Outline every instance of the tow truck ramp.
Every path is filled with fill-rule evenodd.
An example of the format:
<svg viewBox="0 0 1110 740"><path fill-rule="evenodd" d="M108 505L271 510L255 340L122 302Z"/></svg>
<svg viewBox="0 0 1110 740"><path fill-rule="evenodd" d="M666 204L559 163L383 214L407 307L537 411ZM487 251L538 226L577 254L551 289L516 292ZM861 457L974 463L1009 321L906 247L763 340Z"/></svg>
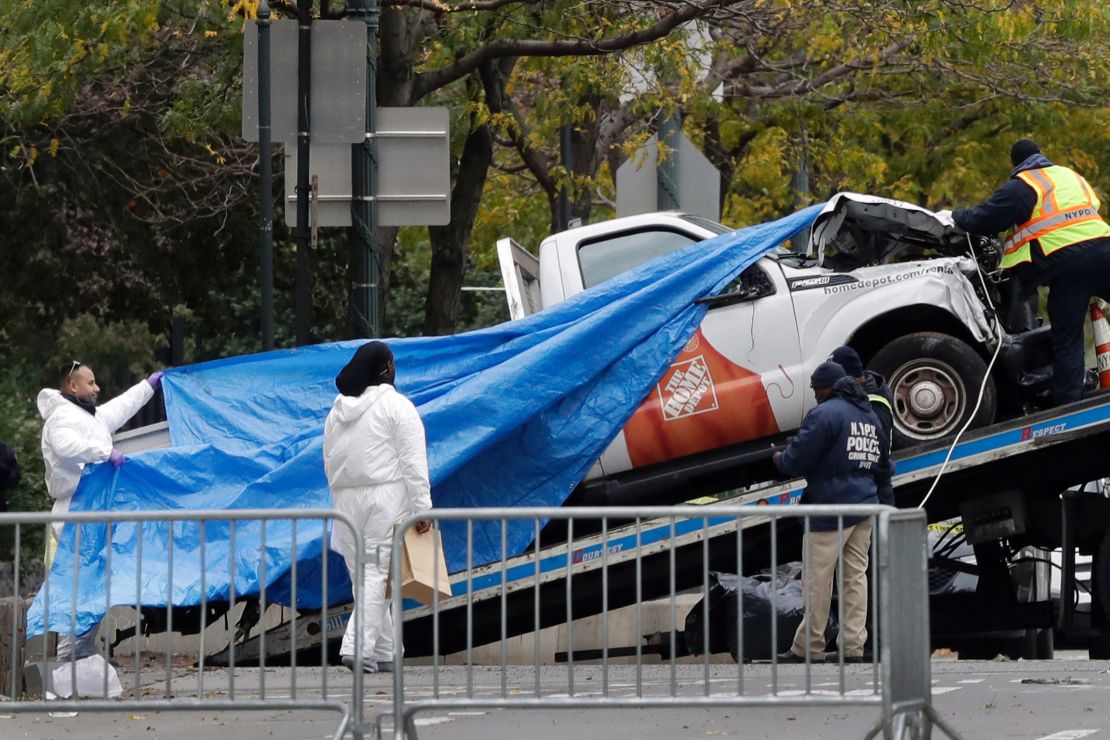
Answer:
<svg viewBox="0 0 1110 740"><path fill-rule="evenodd" d="M469 616L471 647L702 586L707 570L748 573L800 558L801 532L795 521L770 517L732 517L715 514L722 506L782 506L799 502L805 482L795 480L733 491L699 507L700 516L662 516L606 523L606 529L548 544L540 535L545 521L534 521L536 538L527 552L451 575L452 595L436 604L443 624ZM1050 549L1068 547L1093 555L1103 550L1110 565L1110 501L1099 494L1069 495L1067 521L1061 503L1062 490L1110 475L1110 394L1100 394L1074 404L968 432L952 450L946 440L896 454L895 494L899 508L917 507L933 487L925 507L930 523L962 517L966 535L985 559L994 556L991 544L1003 540ZM434 628L431 608L409 600L404 611L406 657L445 655L468 648L464 631ZM1082 637L1101 636L1102 625L1078 623L1069 599L1061 598L1062 615L1042 607L1028 610L1033 626L1066 625ZM302 619L296 644L309 650L308 640L340 636L351 607L330 608L325 620ZM286 624L267 633L268 663L279 660L290 635ZM1110 567L1099 571L1096 557L1094 581L1095 622L1102 620L1099 595L1110 603L1110 585L1100 584L1100 576L1110 579ZM999 589L997 563L980 562L979 568L985 591ZM237 659L248 662L259 649L257 636L236 647ZM1075 578L1064 572L1064 588L1071 588Z"/></svg>

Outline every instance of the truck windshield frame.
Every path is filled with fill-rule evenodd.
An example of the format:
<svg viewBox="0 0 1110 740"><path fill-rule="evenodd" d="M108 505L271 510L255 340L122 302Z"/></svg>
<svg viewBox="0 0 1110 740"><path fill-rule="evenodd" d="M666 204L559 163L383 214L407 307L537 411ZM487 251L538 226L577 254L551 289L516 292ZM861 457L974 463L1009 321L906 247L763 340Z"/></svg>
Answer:
<svg viewBox="0 0 1110 740"><path fill-rule="evenodd" d="M691 214L681 214L681 218L686 221L712 232L716 235L720 235L734 230L733 228L704 217Z"/></svg>

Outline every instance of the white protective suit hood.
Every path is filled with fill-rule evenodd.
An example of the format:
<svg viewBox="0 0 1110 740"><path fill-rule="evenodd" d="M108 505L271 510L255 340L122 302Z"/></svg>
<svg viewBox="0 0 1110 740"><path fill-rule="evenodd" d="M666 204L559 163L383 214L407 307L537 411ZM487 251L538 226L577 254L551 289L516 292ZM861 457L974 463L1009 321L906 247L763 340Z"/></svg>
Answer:
<svg viewBox="0 0 1110 740"><path fill-rule="evenodd" d="M37 396L36 403L38 411L43 420L46 421L63 405L72 403L61 395L60 391L53 389L42 389Z"/></svg>
<svg viewBox="0 0 1110 740"><path fill-rule="evenodd" d="M395 389L387 384L368 386L361 396L355 397L340 395L335 398L329 419L334 418L337 432L353 424L385 395L390 392L396 393Z"/></svg>

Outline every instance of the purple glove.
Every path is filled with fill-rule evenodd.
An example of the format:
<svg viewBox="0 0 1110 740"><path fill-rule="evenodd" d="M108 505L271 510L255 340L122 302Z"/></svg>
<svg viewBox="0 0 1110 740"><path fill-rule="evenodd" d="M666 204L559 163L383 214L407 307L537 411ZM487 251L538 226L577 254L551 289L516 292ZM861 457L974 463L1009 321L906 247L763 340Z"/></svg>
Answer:
<svg viewBox="0 0 1110 740"><path fill-rule="evenodd" d="M147 381L156 392L159 389L164 372L160 370L154 372L148 377Z"/></svg>
<svg viewBox="0 0 1110 740"><path fill-rule="evenodd" d="M120 451L113 449L108 459L113 467L118 469L124 463L126 458L124 456Z"/></svg>

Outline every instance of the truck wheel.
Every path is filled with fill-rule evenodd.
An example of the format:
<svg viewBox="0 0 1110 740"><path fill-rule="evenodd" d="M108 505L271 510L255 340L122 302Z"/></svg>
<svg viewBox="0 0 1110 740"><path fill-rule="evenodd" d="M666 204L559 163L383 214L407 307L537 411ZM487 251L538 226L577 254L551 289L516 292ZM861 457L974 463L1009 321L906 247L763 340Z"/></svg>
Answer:
<svg viewBox="0 0 1110 740"><path fill-rule="evenodd" d="M871 360L868 366L886 377L894 396L894 447L902 448L937 440L957 433L968 420L975 408L979 388L986 373L986 365L977 352L961 340L941 333L919 332L895 339L880 350ZM996 391L994 382L991 378L986 384L982 401L970 428L988 425L994 420L996 408Z"/></svg>

